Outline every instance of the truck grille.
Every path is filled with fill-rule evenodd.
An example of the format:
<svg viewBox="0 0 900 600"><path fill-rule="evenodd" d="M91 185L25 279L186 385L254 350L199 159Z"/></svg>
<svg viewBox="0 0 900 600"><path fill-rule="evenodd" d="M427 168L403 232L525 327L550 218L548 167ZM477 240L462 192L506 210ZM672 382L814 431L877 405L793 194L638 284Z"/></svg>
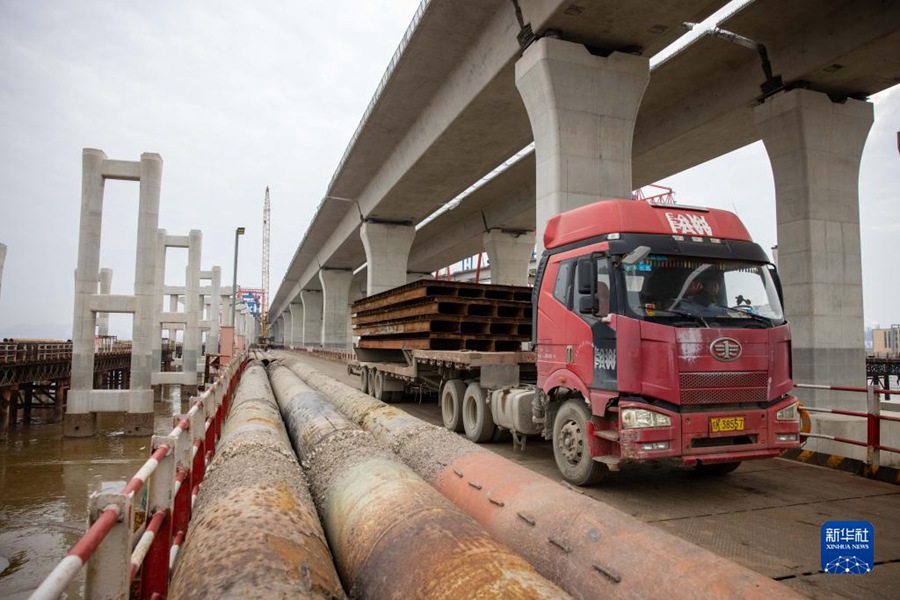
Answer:
<svg viewBox="0 0 900 600"><path fill-rule="evenodd" d="M681 403L687 405L723 404L750 402L764 402L768 400L768 376L766 371L750 371L748 372L697 372L681 373L679 377L680 381Z"/></svg>

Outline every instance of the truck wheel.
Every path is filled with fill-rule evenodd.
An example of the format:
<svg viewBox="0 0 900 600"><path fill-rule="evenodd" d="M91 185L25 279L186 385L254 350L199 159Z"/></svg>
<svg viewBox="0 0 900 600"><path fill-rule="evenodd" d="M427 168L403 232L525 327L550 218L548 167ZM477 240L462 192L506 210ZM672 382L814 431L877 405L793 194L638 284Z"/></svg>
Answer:
<svg viewBox="0 0 900 600"><path fill-rule="evenodd" d="M740 466L741 461L709 464L697 463L694 470L699 474L710 476L721 476L732 472Z"/></svg>
<svg viewBox="0 0 900 600"><path fill-rule="evenodd" d="M476 382L472 382L466 388L462 405L462 419L466 437L473 442L480 443L490 441L495 431L495 427L490 409L486 403L485 390Z"/></svg>
<svg viewBox="0 0 900 600"><path fill-rule="evenodd" d="M372 367L368 369L367 378L367 393L371 396L375 396L375 383L376 375L378 372L376 368Z"/></svg>
<svg viewBox="0 0 900 600"><path fill-rule="evenodd" d="M447 430L459 433L463 431L462 410L462 406L466 388L464 383L458 379L453 379L445 382L441 392L441 409L443 424Z"/></svg>
<svg viewBox="0 0 900 600"><path fill-rule="evenodd" d="M361 392L365 394L369 394L369 384L368 380L369 376L369 368L364 366L360 368L359 375L360 379L359 386Z"/></svg>
<svg viewBox="0 0 900 600"><path fill-rule="evenodd" d="M374 382L374 389L371 391L376 399L385 402L389 402L393 393L385 391L385 376L384 372L379 371L375 373Z"/></svg>
<svg viewBox="0 0 900 600"><path fill-rule="evenodd" d="M566 401L559 409L554 420L553 433L553 447L556 464L564 479L570 483L581 486L596 484L601 480L607 471L605 466L594 461L590 455L587 424L592 417L583 399L575 398Z"/></svg>

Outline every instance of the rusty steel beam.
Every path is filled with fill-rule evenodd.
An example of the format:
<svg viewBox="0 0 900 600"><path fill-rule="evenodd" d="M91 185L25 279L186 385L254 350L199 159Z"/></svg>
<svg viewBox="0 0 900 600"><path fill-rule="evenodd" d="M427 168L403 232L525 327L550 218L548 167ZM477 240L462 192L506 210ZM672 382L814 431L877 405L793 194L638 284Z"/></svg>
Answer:
<svg viewBox="0 0 900 600"><path fill-rule="evenodd" d="M268 366L270 378L286 424L311 484L340 574L351 597L370 598L422 598L455 600L459 598L564 598L568 595L541 576L521 557L489 536L477 523L429 486L387 449L338 412L325 398L302 382L293 372L275 361Z"/></svg>
<svg viewBox="0 0 900 600"><path fill-rule="evenodd" d="M230 413L223 429L221 444L208 470L197 499L186 542L180 551L168 598L345 598L344 593L302 471L294 455L264 370L260 363L252 362L246 370L236 391Z"/></svg>
<svg viewBox="0 0 900 600"><path fill-rule="evenodd" d="M750 599L801 598L795 591L762 575L640 521L627 514L496 455L443 428L434 426L332 379L297 361L287 360L289 368L330 400L338 409L393 450L425 480L478 521L493 536L525 557L538 571L577 598L690 598L729 597Z"/></svg>

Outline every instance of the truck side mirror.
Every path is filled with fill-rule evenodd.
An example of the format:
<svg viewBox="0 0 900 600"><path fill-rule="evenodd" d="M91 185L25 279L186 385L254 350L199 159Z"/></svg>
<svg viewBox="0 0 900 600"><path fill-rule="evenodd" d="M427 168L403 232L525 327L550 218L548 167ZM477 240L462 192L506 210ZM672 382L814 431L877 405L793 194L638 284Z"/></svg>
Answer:
<svg viewBox="0 0 900 600"><path fill-rule="evenodd" d="M599 302L596 296L596 286L597 278L596 261L589 259L582 259L577 264L577 280L579 297L578 300L578 312L582 314L595 314L599 308Z"/></svg>
<svg viewBox="0 0 900 600"><path fill-rule="evenodd" d="M578 290L579 294L589 294L593 296L595 292L596 280L597 278L595 262L591 260L582 260L577 263L577 274Z"/></svg>

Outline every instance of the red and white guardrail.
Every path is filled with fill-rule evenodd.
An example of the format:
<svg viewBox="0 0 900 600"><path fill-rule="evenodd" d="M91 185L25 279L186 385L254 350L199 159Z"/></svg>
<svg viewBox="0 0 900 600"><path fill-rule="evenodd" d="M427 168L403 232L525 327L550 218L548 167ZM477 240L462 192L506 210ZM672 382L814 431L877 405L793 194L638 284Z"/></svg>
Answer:
<svg viewBox="0 0 900 600"><path fill-rule="evenodd" d="M87 563L86 598L129 597L135 588L140 599L166 595L169 577L188 526L194 500L218 440L233 394L247 361L246 354L235 358L221 373L219 378L199 396L193 399L188 412L167 436L153 436L151 456L124 488L115 492L104 491L92 494L89 505L89 529L30 597L35 600L59 598L75 579L83 566Z"/></svg>
<svg viewBox="0 0 900 600"><path fill-rule="evenodd" d="M867 398L867 412L862 412L837 409L800 406L802 425L801 437L825 439L867 448L866 465L876 467L880 466L880 451L900 453L900 449L881 444L881 421L900 422L900 414L894 416L881 414L881 402L879 397L882 393L886 396L892 394L890 390L869 386L865 388L856 387L807 384L795 384L795 388L804 389L865 393ZM863 441L825 434L811 432L808 413L824 413L848 416L866 419L867 423L867 440Z"/></svg>

